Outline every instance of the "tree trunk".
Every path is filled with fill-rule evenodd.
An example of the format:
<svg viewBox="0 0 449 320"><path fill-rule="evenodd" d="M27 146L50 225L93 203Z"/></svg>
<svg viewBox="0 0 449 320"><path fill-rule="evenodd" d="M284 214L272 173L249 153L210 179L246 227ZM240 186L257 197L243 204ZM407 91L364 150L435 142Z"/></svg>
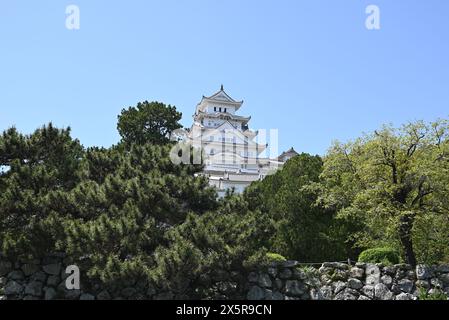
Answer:
<svg viewBox="0 0 449 320"><path fill-rule="evenodd" d="M405 254L406 262L414 267L417 265L416 257L413 249L412 236L412 230L414 219L414 215L408 214L401 217L400 219L399 234L402 246Z"/></svg>

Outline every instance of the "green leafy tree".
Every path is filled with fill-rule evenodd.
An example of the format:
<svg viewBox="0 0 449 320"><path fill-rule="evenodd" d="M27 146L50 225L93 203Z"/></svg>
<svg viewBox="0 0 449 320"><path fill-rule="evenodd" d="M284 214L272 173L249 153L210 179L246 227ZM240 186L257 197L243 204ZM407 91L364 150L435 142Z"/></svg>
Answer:
<svg viewBox="0 0 449 320"><path fill-rule="evenodd" d="M317 184L322 170L322 161L320 157L302 154L289 160L282 169L260 182L252 184L245 192L245 197L251 210L258 209L265 213L270 221L266 222L275 226L276 230L271 236L269 249L291 259L295 259L305 262L319 262L329 260L338 260L345 259L352 254L343 241L344 226L338 225L334 219L335 212L316 205L317 195L315 184Z"/></svg>
<svg viewBox="0 0 449 320"><path fill-rule="evenodd" d="M150 143L155 144L163 144L169 142L169 136L173 131L182 127L179 122L182 118L182 114L176 110L176 107L158 102L146 102L139 102L136 107L130 107L127 109L123 109L121 113L118 117L118 123L117 128L121 137L123 142L128 145L133 143L140 144Z"/></svg>
<svg viewBox="0 0 449 320"><path fill-rule="evenodd" d="M338 210L341 218L362 221L364 226L358 233L353 235L359 246L364 248L390 246L401 249L406 262L413 265L417 264L417 254L420 261L426 260L422 254L426 251L439 252L439 257L432 257L441 260L448 255L449 240L447 231L449 207L448 197L449 185L449 129L447 121L439 121L427 124L420 121L407 124L398 130L388 126L347 144L335 143L326 157L322 176L324 187L320 201L327 207ZM423 241L423 237L435 239L430 241ZM436 244L437 248L429 247L429 244Z"/></svg>

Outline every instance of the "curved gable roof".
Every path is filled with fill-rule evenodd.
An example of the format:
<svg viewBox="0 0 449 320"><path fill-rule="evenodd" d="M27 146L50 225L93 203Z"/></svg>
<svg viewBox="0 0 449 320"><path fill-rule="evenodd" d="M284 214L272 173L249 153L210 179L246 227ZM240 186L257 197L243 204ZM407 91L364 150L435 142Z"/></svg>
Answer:
<svg viewBox="0 0 449 320"><path fill-rule="evenodd" d="M224 90L223 85L222 85L220 90L214 94L210 96L203 96L203 97L202 101L206 100L210 101L214 101L224 103L222 102L231 104L236 105L239 107L243 104L243 100L239 101L237 101L227 94Z"/></svg>

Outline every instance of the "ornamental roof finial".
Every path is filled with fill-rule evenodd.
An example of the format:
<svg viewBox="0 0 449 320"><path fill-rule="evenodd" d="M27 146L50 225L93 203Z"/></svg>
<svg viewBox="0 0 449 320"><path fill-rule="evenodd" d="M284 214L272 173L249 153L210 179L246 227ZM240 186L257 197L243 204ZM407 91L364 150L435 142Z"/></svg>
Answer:
<svg viewBox="0 0 449 320"><path fill-rule="evenodd" d="M221 87L221 91L224 91L224 87L222 83Z"/></svg>

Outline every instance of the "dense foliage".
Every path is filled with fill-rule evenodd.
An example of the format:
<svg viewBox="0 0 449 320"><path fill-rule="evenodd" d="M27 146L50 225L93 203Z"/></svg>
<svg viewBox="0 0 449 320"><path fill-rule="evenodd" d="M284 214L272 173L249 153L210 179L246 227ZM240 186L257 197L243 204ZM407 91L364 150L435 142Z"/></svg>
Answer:
<svg viewBox="0 0 449 320"><path fill-rule="evenodd" d="M150 281L162 288L193 297L209 297L209 293L195 290L211 286L211 275L218 270L229 272L248 269L253 263L286 259L315 262L356 259L361 250L378 247L390 247L398 251L407 262L428 262L449 261L449 217L448 126L444 121L428 125L419 122L405 127L399 132L389 128L347 144L336 144L324 158L302 154L288 161L282 170L250 186L241 196L230 192L224 199L218 199L215 190L209 187L206 178L197 175L203 168L198 165L174 165L168 156L172 145L166 138L168 133L180 127L180 115L173 106L146 102L122 112L118 126L123 139L118 145L107 148L86 148L70 136L70 128L58 129L49 124L28 135L21 134L14 128L7 129L0 137L0 251L12 257L39 256L56 251L65 251L90 279L115 286L143 279ZM393 263L397 261L388 254L383 256Z"/></svg>
<svg viewBox="0 0 449 320"><path fill-rule="evenodd" d="M338 217L343 220L356 220L363 221L363 228L352 235L357 246L367 248L387 246L397 248L403 255L405 262L414 265L419 261L436 262L449 259L449 127L447 121L441 120L430 124L419 122L408 124L399 129L386 126L381 130L345 144L337 143L332 147L325 159L322 180L321 203L326 207L338 211Z"/></svg>
<svg viewBox="0 0 449 320"><path fill-rule="evenodd" d="M268 240L270 250L290 258L305 262L318 262L336 260L345 260L349 257L355 258L357 256L351 249L351 245L346 242L346 233L350 226L336 220L334 212L316 204L318 195L316 185L320 181L323 165L322 159L318 156L311 156L307 154L302 154L289 160L281 170L263 180L252 185L246 189L244 196L250 207L256 208L265 213L268 218L267 223L271 223L275 231Z"/></svg>
<svg viewBox="0 0 449 320"><path fill-rule="evenodd" d="M359 256L358 262L371 263L381 263L385 265L390 265L399 264L400 260L399 254L394 249L388 248L373 248L363 251Z"/></svg>
<svg viewBox="0 0 449 320"><path fill-rule="evenodd" d="M117 128L122 138L122 142L128 145L131 144L144 144L148 143L157 144L162 144L168 142L170 134L175 130L182 127L179 123L182 117L182 114L176 110L176 107L158 102L150 102L146 101L144 102L138 103L136 107L130 107L127 109L123 109L121 113L118 117L118 121Z"/></svg>

